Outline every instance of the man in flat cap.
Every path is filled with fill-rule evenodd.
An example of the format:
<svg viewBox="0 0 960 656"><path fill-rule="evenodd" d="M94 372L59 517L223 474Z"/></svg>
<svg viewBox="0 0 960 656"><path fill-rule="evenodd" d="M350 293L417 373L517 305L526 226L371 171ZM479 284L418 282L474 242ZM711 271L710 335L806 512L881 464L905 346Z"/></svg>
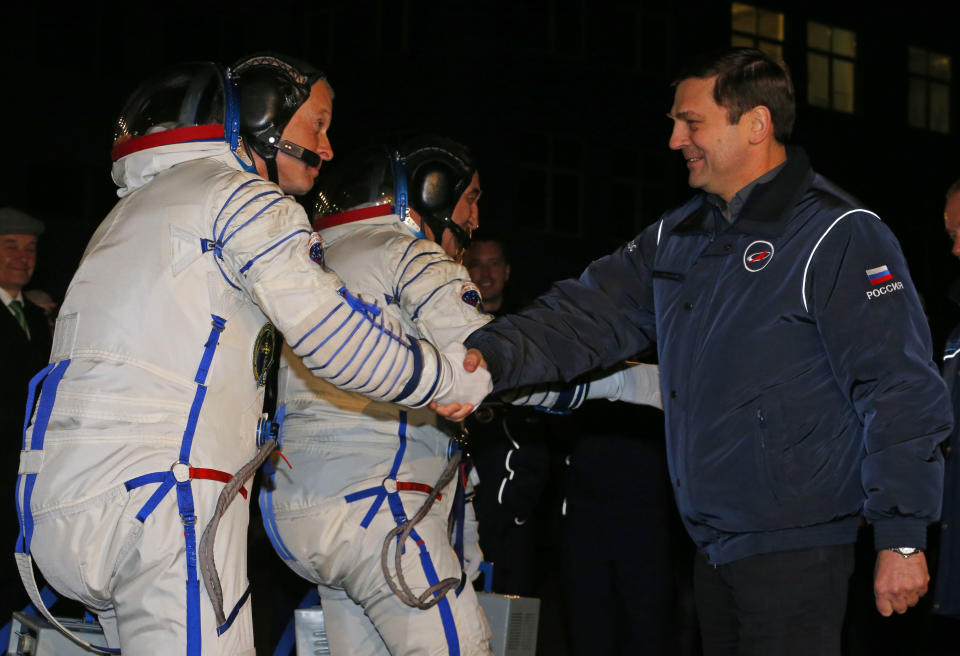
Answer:
<svg viewBox="0 0 960 656"><path fill-rule="evenodd" d="M0 490L12 490L15 486L22 435L28 384L31 377L47 364L51 347L51 332L43 310L22 293L34 273L38 237L44 230L44 224L26 213L10 207L0 207L0 300L5 308L0 311L0 347L2 355L0 375ZM29 602L12 559L2 559L0 563L0 626L9 621L12 611L21 609ZM8 502L0 501L0 544L9 548L17 541L18 525L14 504L11 498Z"/></svg>

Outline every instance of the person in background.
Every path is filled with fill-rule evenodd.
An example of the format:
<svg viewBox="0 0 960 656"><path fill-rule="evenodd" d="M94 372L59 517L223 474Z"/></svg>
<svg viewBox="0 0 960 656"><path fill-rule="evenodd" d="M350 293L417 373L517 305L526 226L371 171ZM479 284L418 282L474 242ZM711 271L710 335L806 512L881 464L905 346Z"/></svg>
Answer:
<svg viewBox="0 0 960 656"><path fill-rule="evenodd" d="M516 406L489 396L466 422L470 443L471 458L478 481L474 499L480 531L480 543L485 559L493 564L491 590L498 593L533 597L542 595L538 581L541 563L538 559L550 529L550 514L558 509L545 507L545 492L550 481L553 456L546 436L550 417L529 407ZM482 294L484 311L496 316L521 309L523 297L507 285L511 271L508 246L504 238L496 234L482 232L475 235L464 255L464 265ZM558 440L555 451L563 454Z"/></svg>
<svg viewBox="0 0 960 656"><path fill-rule="evenodd" d="M0 377L0 415L3 427L0 434L5 449L0 490L13 490L17 476L18 466L17 454L21 448L29 380L47 364L51 347L51 331L43 308L31 300L30 292L25 289L33 275L36 264L38 240L46 228L42 222L22 211L11 207L1 207L0 212L0 297L6 309L0 314L0 343L2 350L3 373ZM0 626L8 622L13 611L22 609L29 602L13 562L8 560L0 568ZM10 546L16 542L18 531L17 516L7 503L0 522L0 544Z"/></svg>
<svg viewBox="0 0 960 656"><path fill-rule="evenodd" d="M960 459L958 440L958 428L956 423L944 447L945 469L943 508L940 529L939 562L934 582L933 607L935 613L960 619ZM949 392L955 417L960 413L960 324L953 329L947 340L943 355L941 371ZM947 188L944 211L944 226L951 245L951 254L960 259L960 179ZM950 289L951 300L960 304L960 283L955 282Z"/></svg>

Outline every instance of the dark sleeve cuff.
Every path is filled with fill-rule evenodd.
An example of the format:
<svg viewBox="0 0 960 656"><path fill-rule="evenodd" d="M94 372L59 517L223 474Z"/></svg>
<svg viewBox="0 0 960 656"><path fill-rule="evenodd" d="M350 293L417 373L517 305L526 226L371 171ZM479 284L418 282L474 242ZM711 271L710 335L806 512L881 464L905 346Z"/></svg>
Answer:
<svg viewBox="0 0 960 656"><path fill-rule="evenodd" d="M884 549L902 547L913 547L922 550L926 550L927 526L928 522L925 520L908 518L890 518L873 522L875 549L879 551Z"/></svg>
<svg viewBox="0 0 960 656"><path fill-rule="evenodd" d="M496 391L497 389L497 384L502 371L502 367L496 352L486 346L489 341L489 336L483 335L482 328L468 336L463 344L469 349L476 349L480 351L483 356L492 379Z"/></svg>

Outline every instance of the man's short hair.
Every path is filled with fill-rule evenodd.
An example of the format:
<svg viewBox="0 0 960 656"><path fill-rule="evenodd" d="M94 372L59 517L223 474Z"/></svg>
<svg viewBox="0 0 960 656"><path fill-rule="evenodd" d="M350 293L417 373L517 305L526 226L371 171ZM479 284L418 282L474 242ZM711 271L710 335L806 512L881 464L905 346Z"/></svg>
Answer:
<svg viewBox="0 0 960 656"><path fill-rule="evenodd" d="M960 193L960 178L953 183L949 186L946 192L946 200L949 201L954 194Z"/></svg>
<svg viewBox="0 0 960 656"><path fill-rule="evenodd" d="M478 243L491 243L496 244L500 247L503 259L506 264L510 264L510 254L507 240L500 234L492 232L484 232L480 233L474 232L471 238L471 245Z"/></svg>
<svg viewBox="0 0 960 656"><path fill-rule="evenodd" d="M782 144L790 139L796 114L794 90L789 71L785 63L756 48L736 47L727 49L696 59L683 68L680 75L674 82L674 86L687 79L717 77L713 94L715 103L727 109L729 123L736 124L744 113L762 104L770 110L774 129L774 138Z"/></svg>

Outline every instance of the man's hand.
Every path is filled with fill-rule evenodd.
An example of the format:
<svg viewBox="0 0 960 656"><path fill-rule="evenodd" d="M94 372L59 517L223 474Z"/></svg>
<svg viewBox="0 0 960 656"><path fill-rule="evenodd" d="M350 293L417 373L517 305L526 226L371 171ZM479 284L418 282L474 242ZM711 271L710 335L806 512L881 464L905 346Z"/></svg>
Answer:
<svg viewBox="0 0 960 656"><path fill-rule="evenodd" d="M435 401L430 403L429 407L441 416L453 421L461 421L467 417L474 409L474 405L469 403L452 403L441 405ZM471 349L464 355L463 367L467 372L471 373L475 372L478 368L487 369L486 364L480 351L475 349Z"/></svg>
<svg viewBox="0 0 960 656"><path fill-rule="evenodd" d="M874 578L874 591L877 610L882 616L889 617L894 612L902 615L910 607L914 606L927 591L930 578L924 553L919 552L907 558L891 550L880 550L877 555Z"/></svg>
<svg viewBox="0 0 960 656"><path fill-rule="evenodd" d="M481 352L476 349L469 349L466 354L463 364L465 371L472 372L476 370L478 366L484 369L488 368Z"/></svg>
<svg viewBox="0 0 960 656"><path fill-rule="evenodd" d="M459 421L465 419L493 388L491 377L485 368L479 368L474 364L472 368L466 368L465 361L475 361L461 343L453 342L438 352L440 371L440 375L435 396L429 407L442 416L453 421Z"/></svg>
<svg viewBox="0 0 960 656"><path fill-rule="evenodd" d="M467 404L454 403L443 405L438 405L435 401L430 403L429 407L441 416L452 421L461 421L471 414L474 408L473 404L465 403Z"/></svg>

